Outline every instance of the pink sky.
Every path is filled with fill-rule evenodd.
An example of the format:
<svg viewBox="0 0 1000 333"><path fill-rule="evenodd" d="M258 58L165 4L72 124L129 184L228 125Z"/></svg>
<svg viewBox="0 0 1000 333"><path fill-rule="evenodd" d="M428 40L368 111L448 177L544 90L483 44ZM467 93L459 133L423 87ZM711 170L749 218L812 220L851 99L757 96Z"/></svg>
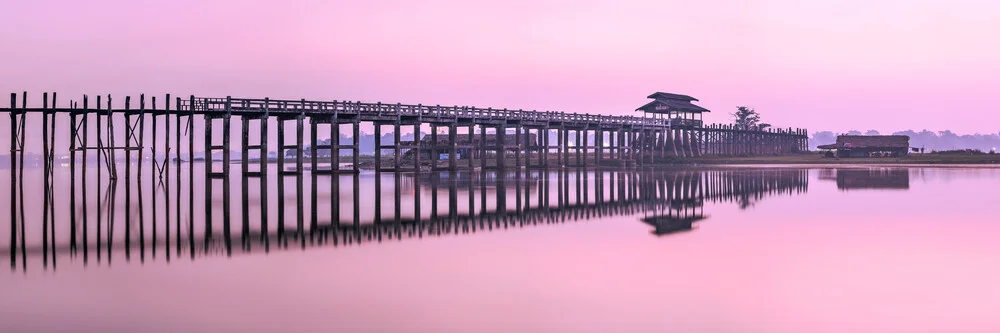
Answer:
<svg viewBox="0 0 1000 333"><path fill-rule="evenodd" d="M39 101L41 91L58 91L64 101L84 94L224 95L281 98L341 99L412 103L469 105L628 115L654 90L690 94L714 112L706 119L711 122L728 121L728 113L741 103L755 106L771 124L833 131L923 129L991 133L1000 131L994 97L1000 93L1000 46L991 35L1000 30L1000 3L991 0L823 1L773 0L751 1L489 1L232 1L210 0L146 1L103 0L85 1L7 1L0 6L0 41L2 48L0 92L29 91Z"/></svg>

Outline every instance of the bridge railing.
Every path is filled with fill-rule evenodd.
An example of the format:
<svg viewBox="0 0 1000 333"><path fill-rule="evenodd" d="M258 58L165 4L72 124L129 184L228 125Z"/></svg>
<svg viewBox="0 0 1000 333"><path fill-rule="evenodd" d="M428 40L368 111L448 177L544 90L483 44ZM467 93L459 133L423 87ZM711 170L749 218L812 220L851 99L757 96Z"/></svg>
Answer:
<svg viewBox="0 0 1000 333"><path fill-rule="evenodd" d="M181 105L182 110L193 110L197 112L244 112L251 111L276 113L310 113L368 114L384 117L420 117L441 119L462 118L499 120L503 119L542 123L551 122L640 126L653 127L668 127L672 125L700 125L700 121L693 120L661 119L631 116L600 115L549 111L517 110L456 106L369 103L357 101L319 101L297 100L232 98L209 98L199 97L193 99L193 103L189 100L182 100Z"/></svg>

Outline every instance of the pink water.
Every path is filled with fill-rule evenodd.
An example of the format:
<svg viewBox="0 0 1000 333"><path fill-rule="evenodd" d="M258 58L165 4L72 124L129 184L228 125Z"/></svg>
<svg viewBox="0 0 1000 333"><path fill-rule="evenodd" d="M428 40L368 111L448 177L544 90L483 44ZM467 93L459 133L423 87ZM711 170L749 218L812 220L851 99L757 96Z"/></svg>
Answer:
<svg viewBox="0 0 1000 333"><path fill-rule="evenodd" d="M1000 192L1000 169L956 168L907 168L882 178L897 177L872 188L839 188L835 169L800 170L808 178L807 191L763 194L747 192L743 201L706 200L701 209L706 217L691 230L657 237L641 219L652 214L649 210L525 226L515 226L436 236L387 238L350 245L277 246L268 251L241 252L236 238L234 255L200 254L191 260L186 251L166 262L162 247L156 258L138 259L134 249L127 261L118 239L110 265L93 257L84 265L81 254L60 254L56 268L42 264L40 253L0 276L0 332L72 331L81 332L807 332L1000 332L1000 250L997 199ZM0 182L4 221L9 215L8 178ZM11 232L6 224L0 228L0 245L7 246ZM30 245L39 245L42 232L31 228L28 233ZM429 205L431 192L420 184L421 205ZM374 191L373 176L361 176L364 190ZM387 193L383 209L392 215L392 195ZM66 227L58 225L59 244L68 238ZM361 208L369 211L373 197L366 193ZM381 185L389 192L394 183L390 175ZM458 191L463 206L468 194ZM511 204L513 189L504 195Z"/></svg>

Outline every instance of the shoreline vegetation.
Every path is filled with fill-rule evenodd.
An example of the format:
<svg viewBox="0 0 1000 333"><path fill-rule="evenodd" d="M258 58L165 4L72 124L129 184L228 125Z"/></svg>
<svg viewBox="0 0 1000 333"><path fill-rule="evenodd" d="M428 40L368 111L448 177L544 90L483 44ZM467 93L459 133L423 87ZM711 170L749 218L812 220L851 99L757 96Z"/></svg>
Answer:
<svg viewBox="0 0 1000 333"><path fill-rule="evenodd" d="M916 154L900 157L854 158L841 158L825 157L819 153L776 156L722 157L718 156L689 158L684 161L678 161L677 164L739 165L770 164L829 164L862 165L929 165L992 164L1000 165L1000 154L972 154L966 155L929 153L921 154Z"/></svg>

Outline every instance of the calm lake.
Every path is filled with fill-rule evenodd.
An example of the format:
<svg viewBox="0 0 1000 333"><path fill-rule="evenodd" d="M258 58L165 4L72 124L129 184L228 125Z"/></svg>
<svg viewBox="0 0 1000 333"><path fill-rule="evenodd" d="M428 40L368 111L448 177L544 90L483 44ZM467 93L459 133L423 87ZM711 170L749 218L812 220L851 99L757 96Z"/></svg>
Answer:
<svg viewBox="0 0 1000 333"><path fill-rule="evenodd" d="M280 177L272 170L263 193L258 178L246 181L234 171L227 197L220 180L205 180L203 166L195 163L192 180L185 165L179 193L175 177L161 183L144 168L140 183L121 177L113 184L92 165L85 181L72 179L68 166L54 168L50 208L46 203L42 168L24 169L24 231L18 219L11 221L10 169L0 169L0 258L11 267L0 275L0 332L776 332L1000 332L1000 210L1000 168L952 167L741 167L698 169L581 170L383 173ZM44 211L55 213L50 225Z"/></svg>

